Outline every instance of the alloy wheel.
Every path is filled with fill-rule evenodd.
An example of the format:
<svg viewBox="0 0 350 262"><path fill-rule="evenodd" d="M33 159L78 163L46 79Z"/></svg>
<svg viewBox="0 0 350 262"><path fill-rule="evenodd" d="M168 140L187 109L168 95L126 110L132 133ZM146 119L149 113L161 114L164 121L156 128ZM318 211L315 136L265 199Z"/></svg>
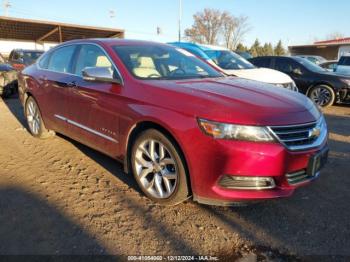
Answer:
<svg viewBox="0 0 350 262"><path fill-rule="evenodd" d="M310 97L317 105L322 106L328 105L332 98L332 96L331 91L324 87L317 87L311 91Z"/></svg>
<svg viewBox="0 0 350 262"><path fill-rule="evenodd" d="M167 149L165 145L158 141L153 139L147 139L140 143L135 152L134 164L136 168L136 176L144 190L154 197L160 199L164 199L170 197L174 192L177 184L178 174L175 159L171 154L169 149Z"/></svg>
<svg viewBox="0 0 350 262"><path fill-rule="evenodd" d="M41 123L39 110L36 104L33 100L29 100L26 107L26 114L27 120L30 130L34 135L38 135L40 131L40 127Z"/></svg>

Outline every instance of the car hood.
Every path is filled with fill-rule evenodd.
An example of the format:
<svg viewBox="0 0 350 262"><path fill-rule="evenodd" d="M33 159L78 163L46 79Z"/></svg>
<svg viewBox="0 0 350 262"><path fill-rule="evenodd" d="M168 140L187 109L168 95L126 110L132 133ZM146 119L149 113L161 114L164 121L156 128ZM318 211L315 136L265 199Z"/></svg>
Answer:
<svg viewBox="0 0 350 262"><path fill-rule="evenodd" d="M147 92L150 97L158 97L159 104L177 111L181 111L185 114L193 113L197 117L218 121L240 124L263 125L283 125L305 123L314 121L319 118L320 114L318 110L312 102L305 96L299 93L280 88L277 88L272 85L254 81L237 78L227 77L229 78L222 78L180 81L176 81L154 80ZM161 88L163 92L157 91L155 94L154 87Z"/></svg>
<svg viewBox="0 0 350 262"><path fill-rule="evenodd" d="M229 70L223 70L226 74L230 75L234 75L242 78L259 81L266 83L277 84L283 84L290 83L293 81L287 74L280 72L276 70L265 68L255 68L253 69Z"/></svg>

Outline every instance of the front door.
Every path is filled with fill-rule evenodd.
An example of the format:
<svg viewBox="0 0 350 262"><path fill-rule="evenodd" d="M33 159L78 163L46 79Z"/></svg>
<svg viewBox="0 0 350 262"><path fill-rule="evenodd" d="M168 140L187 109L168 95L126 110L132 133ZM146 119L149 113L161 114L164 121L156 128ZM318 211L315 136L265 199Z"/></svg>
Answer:
<svg viewBox="0 0 350 262"><path fill-rule="evenodd" d="M108 67L113 73L114 67L110 59L106 54L101 47L93 44L83 44L78 50L73 72L76 76L75 85L69 88L69 96L67 108L68 112L67 118L71 135L75 139L96 149L112 156L116 156L119 149L119 137L118 133L119 129L118 101L121 89L121 85L113 83L101 82L95 82L85 81L82 76L82 72L85 68L94 67Z"/></svg>

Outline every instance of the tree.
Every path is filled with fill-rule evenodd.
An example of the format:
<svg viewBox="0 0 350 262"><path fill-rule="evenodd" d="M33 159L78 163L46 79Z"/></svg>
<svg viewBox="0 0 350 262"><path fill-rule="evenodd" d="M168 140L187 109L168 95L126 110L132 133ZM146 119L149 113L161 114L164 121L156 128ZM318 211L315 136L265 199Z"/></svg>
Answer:
<svg viewBox="0 0 350 262"><path fill-rule="evenodd" d="M244 40L244 36L248 33L251 28L248 21L248 17L244 16L241 16L235 19L236 23L236 25L235 29L233 33L232 48L233 49L235 49L239 43L243 41Z"/></svg>
<svg viewBox="0 0 350 262"><path fill-rule="evenodd" d="M216 45L219 41L223 43L226 47L232 50L236 49L237 45L243 40L245 34L249 31L248 18L244 16L236 17L230 13L226 11L222 11L214 9L203 9L205 11L196 13L193 17L194 21L193 25L189 28L185 30L185 35L188 40L204 44L209 44Z"/></svg>
<svg viewBox="0 0 350 262"><path fill-rule="evenodd" d="M224 12L222 16L222 23L223 21L222 27L222 31L225 47L232 50L233 49L233 45L234 33L237 25L236 22L236 18L226 12Z"/></svg>
<svg viewBox="0 0 350 262"><path fill-rule="evenodd" d="M279 56L287 55L286 54L287 52L283 46L281 39L276 46L274 50L274 55Z"/></svg>
<svg viewBox="0 0 350 262"><path fill-rule="evenodd" d="M258 39L257 38L251 47L250 50L250 54L254 57L260 56L262 53L262 48L260 43Z"/></svg>
<svg viewBox="0 0 350 262"><path fill-rule="evenodd" d="M191 28L185 30L185 34L188 39L192 41L204 44L209 44L214 45L218 43L218 37L222 30L223 21L223 17L224 13L219 10L213 9L204 9L204 11L196 13L193 17L194 19L194 23Z"/></svg>
<svg viewBox="0 0 350 262"><path fill-rule="evenodd" d="M244 52L248 51L248 48L241 43L239 43L236 48L235 50L237 51Z"/></svg>
<svg viewBox="0 0 350 262"><path fill-rule="evenodd" d="M222 17L223 19L223 24L222 28L224 41L226 47L232 50L236 49L238 44L243 41L243 39L246 33L250 30L248 22L248 17L240 16L241 17L236 17L231 14L224 12Z"/></svg>
<svg viewBox="0 0 350 262"><path fill-rule="evenodd" d="M343 34L339 32L333 32L331 33L326 36L326 40L340 39L345 37L344 34Z"/></svg>
<svg viewBox="0 0 350 262"><path fill-rule="evenodd" d="M262 54L260 55L266 56L270 56L274 55L274 51L271 43L265 43L262 49Z"/></svg>

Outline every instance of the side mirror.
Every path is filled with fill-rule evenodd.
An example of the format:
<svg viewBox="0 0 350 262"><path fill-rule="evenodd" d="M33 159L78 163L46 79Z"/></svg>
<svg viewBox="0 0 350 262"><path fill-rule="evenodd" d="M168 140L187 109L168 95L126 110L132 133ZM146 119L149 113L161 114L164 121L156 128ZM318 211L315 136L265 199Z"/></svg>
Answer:
<svg viewBox="0 0 350 262"><path fill-rule="evenodd" d="M302 75L302 73L300 69L298 68L296 68L292 70L292 73L296 75Z"/></svg>
<svg viewBox="0 0 350 262"><path fill-rule="evenodd" d="M113 73L113 71L108 67L88 67L84 69L83 69L82 73L84 81L97 82L101 82L112 83L121 84L121 80L119 79L114 78Z"/></svg>

